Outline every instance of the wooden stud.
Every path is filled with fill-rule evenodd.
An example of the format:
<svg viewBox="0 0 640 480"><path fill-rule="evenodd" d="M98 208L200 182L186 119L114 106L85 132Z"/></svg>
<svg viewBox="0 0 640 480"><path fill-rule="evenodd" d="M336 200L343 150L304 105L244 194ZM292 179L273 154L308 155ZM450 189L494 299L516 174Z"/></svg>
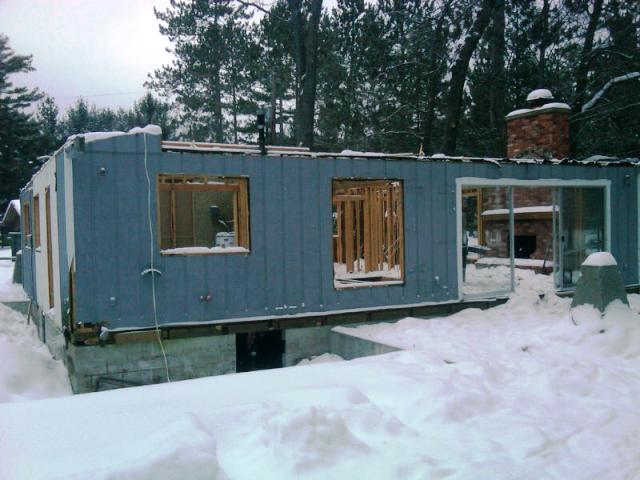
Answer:
<svg viewBox="0 0 640 480"><path fill-rule="evenodd" d="M347 267L346 271L349 273L353 272L354 268L354 237L353 202L348 201L344 203L345 207L345 218L344 222L345 228L345 262Z"/></svg>

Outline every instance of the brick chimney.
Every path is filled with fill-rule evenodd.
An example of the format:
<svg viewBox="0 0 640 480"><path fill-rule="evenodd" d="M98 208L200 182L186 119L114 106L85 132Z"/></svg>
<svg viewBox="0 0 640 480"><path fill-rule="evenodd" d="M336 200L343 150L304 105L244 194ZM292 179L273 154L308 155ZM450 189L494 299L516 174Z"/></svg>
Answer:
<svg viewBox="0 0 640 480"><path fill-rule="evenodd" d="M569 156L569 123L568 119L571 109L566 103L554 102L553 96L549 90L539 89L531 92L527 97L528 108L513 111L506 116L507 140L507 158L563 158Z"/></svg>

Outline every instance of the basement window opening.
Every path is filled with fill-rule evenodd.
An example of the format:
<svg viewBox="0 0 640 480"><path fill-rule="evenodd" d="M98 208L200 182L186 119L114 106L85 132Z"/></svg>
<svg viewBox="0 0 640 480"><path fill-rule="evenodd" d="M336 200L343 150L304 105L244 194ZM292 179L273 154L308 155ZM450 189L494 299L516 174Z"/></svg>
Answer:
<svg viewBox="0 0 640 480"><path fill-rule="evenodd" d="M162 255L196 255L246 253L250 252L248 178L203 175L173 174L159 174L158 179L158 201L159 241Z"/></svg>
<svg viewBox="0 0 640 480"><path fill-rule="evenodd" d="M340 289L345 288L402 284L404 280L403 195L402 182L398 180L333 180L332 187L333 225L333 249L334 287Z"/></svg>
<svg viewBox="0 0 640 480"><path fill-rule="evenodd" d="M236 370L238 373L277 368L283 368L283 356L285 349L285 342L283 338L283 333L280 329L267 331L236 333Z"/></svg>

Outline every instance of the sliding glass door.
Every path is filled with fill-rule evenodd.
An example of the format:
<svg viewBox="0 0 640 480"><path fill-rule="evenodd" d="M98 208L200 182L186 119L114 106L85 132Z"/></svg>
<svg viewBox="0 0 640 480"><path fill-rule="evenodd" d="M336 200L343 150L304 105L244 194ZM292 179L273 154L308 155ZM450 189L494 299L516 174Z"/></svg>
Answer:
<svg viewBox="0 0 640 480"><path fill-rule="evenodd" d="M556 195L559 205L558 226L559 238L558 267L556 277L556 286L561 289L574 287L580 275L580 266L590 253L606 250L605 235L605 189L596 187L562 187Z"/></svg>
<svg viewBox="0 0 640 480"><path fill-rule="evenodd" d="M535 277L535 283L539 287L548 279L549 288L565 289L574 287L580 275L580 265L589 254L607 249L605 223L606 190L604 186L561 186L527 185L517 182L512 185L463 185L461 190L462 282L462 295L467 298L496 296L512 291L516 283Z"/></svg>

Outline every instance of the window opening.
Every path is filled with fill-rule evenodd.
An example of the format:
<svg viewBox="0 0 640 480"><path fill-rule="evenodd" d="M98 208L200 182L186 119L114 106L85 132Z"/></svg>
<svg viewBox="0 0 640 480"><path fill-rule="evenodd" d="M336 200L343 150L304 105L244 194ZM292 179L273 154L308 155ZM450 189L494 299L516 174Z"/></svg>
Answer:
<svg viewBox="0 0 640 480"><path fill-rule="evenodd" d="M247 253L250 247L249 234L248 179L216 176L160 174L158 178L158 198L159 242L163 254Z"/></svg>
<svg viewBox="0 0 640 480"><path fill-rule="evenodd" d="M332 197L333 209L333 236L334 284L336 288L362 286L399 284L403 282L404 245L403 240L403 194L401 181L393 180L334 180Z"/></svg>
<svg viewBox="0 0 640 480"><path fill-rule="evenodd" d="M283 356L285 347L285 343L283 339L283 334L281 330L271 330L271 331L236 333L236 372L246 372L265 369L280 368L283 366Z"/></svg>

